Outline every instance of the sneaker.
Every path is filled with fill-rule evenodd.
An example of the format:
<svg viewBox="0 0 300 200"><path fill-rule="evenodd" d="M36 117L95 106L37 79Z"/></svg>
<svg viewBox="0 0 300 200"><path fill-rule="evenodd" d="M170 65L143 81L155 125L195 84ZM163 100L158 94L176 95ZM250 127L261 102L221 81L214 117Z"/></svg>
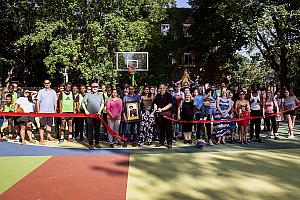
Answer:
<svg viewBox="0 0 300 200"><path fill-rule="evenodd" d="M95 147L96 148L101 149L101 148L100 144L96 144Z"/></svg>
<svg viewBox="0 0 300 200"><path fill-rule="evenodd" d="M91 150L95 149L94 148L94 147L95 146L91 145L86 146Z"/></svg>
<svg viewBox="0 0 300 200"><path fill-rule="evenodd" d="M109 145L110 148L114 148L114 145L112 144Z"/></svg>
<svg viewBox="0 0 300 200"><path fill-rule="evenodd" d="M169 149L173 148L172 147L172 144L170 144L165 146Z"/></svg>
<svg viewBox="0 0 300 200"><path fill-rule="evenodd" d="M210 139L208 143L209 143L210 146L213 146L214 145L211 139Z"/></svg>
<svg viewBox="0 0 300 200"><path fill-rule="evenodd" d="M288 139L293 139L294 137L294 135L290 135L289 134Z"/></svg>
<svg viewBox="0 0 300 200"><path fill-rule="evenodd" d="M19 142L21 138L17 135L15 139L16 142Z"/></svg>
<svg viewBox="0 0 300 200"><path fill-rule="evenodd" d="M273 139L278 140L279 140L279 137L277 136Z"/></svg>

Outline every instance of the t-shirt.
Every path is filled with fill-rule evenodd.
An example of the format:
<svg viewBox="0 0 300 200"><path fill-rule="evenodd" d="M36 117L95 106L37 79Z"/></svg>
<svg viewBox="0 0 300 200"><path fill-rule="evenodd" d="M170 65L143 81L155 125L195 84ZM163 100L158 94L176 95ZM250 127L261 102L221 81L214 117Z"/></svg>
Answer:
<svg viewBox="0 0 300 200"><path fill-rule="evenodd" d="M23 109L24 113L29 113L34 112L34 106L33 102L31 102L27 99L29 98L24 97L20 97L19 99L18 97L16 104L21 105L19 106Z"/></svg>
<svg viewBox="0 0 300 200"><path fill-rule="evenodd" d="M126 108L125 104L128 102L133 101L140 101L140 96L135 94L133 95L126 95L123 100L123 112L125 112L125 106Z"/></svg>
<svg viewBox="0 0 300 200"><path fill-rule="evenodd" d="M94 93L91 92L86 94L83 100L83 103L85 103L87 111L92 114L95 114L99 112L101 104L104 104L103 96L102 94L98 92Z"/></svg>
<svg viewBox="0 0 300 200"><path fill-rule="evenodd" d="M194 98L194 105L198 107L200 109L202 106L204 102L204 98L203 95L196 95ZM200 113L200 110L196 112L196 113Z"/></svg>
<svg viewBox="0 0 300 200"><path fill-rule="evenodd" d="M55 113L54 107L57 100L56 92L54 90L50 89L48 90L44 88L45 89L41 89L38 93L37 99L40 101L40 112L43 113Z"/></svg>
<svg viewBox="0 0 300 200"><path fill-rule="evenodd" d="M162 108L168 105L168 104L172 104L172 98L171 94L167 93L162 94L164 95L158 94L157 94L154 100L153 104L156 104L157 106L157 108ZM172 107L167 110L168 111L172 111Z"/></svg>

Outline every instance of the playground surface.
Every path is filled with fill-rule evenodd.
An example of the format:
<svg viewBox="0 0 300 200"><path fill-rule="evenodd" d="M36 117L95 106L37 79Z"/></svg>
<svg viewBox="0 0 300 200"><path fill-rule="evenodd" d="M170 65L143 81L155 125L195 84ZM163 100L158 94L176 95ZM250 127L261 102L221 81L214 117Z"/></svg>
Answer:
<svg viewBox="0 0 300 200"><path fill-rule="evenodd" d="M66 144L62 146L55 144L50 144L45 146L33 145L20 145L16 143L6 142L0 142L0 200L21 199L27 200L38 199L125 199L130 200L151 199L198 199L252 199L283 199L287 200L298 199L300 195L300 180L299 176L300 164L300 123L295 126L295 139L286 139L285 136L287 132L286 127L279 127L280 140L264 139L265 143L252 143L248 145L234 144L221 145L199 149L191 145L185 145L177 142L172 149L147 147L141 148L89 150L77 144Z"/></svg>

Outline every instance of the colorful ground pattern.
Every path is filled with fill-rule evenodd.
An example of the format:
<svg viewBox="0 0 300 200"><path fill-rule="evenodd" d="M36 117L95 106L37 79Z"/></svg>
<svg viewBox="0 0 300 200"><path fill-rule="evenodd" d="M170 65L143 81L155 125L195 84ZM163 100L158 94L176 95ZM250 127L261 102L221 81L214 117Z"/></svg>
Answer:
<svg viewBox="0 0 300 200"><path fill-rule="evenodd" d="M147 149L107 150L95 150L91 151L86 149L47 147L23 145L5 142L0 142L0 200L6 200L61 199L114 199L118 200L171 199L243 199L247 200L268 199L282 199L286 200L299 199L300 178L299 174L300 168L300 130L300 126L298 124L296 139L292 140L284 139L283 133L287 131L281 127L281 141L267 140L265 144L252 144L243 146L238 144L212 147L207 147L202 150L186 145L179 145L171 150L146 148Z"/></svg>

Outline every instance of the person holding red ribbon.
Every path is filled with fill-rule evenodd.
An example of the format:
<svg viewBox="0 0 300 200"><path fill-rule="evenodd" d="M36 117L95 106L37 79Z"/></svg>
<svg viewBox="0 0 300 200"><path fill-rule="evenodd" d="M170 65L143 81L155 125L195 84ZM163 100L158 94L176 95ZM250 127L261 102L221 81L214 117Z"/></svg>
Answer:
<svg viewBox="0 0 300 200"><path fill-rule="evenodd" d="M86 115L91 114L98 114L100 115L104 107L104 102L103 95L99 92L98 91L99 86L98 83L92 83L91 88L92 86L92 90L91 92L86 94L83 100L82 106L84 110ZM87 122L88 136L89 145L88 148L90 149L94 149L94 147L98 148L99 149L101 148L100 143L99 129L100 129L101 122L99 118L87 118ZM94 141L95 139L95 146L93 145Z"/></svg>
<svg viewBox="0 0 300 200"><path fill-rule="evenodd" d="M155 146L159 147L164 145L166 138L167 140L167 148L172 148L172 121L169 120L164 118L164 116L171 117L172 117L172 96L168 93L166 91L166 86L162 83L159 87L158 92L159 92L156 96L153 102L154 108L154 112L155 110L157 114L156 117L156 121L158 125L160 133L159 134L159 142L161 142Z"/></svg>

